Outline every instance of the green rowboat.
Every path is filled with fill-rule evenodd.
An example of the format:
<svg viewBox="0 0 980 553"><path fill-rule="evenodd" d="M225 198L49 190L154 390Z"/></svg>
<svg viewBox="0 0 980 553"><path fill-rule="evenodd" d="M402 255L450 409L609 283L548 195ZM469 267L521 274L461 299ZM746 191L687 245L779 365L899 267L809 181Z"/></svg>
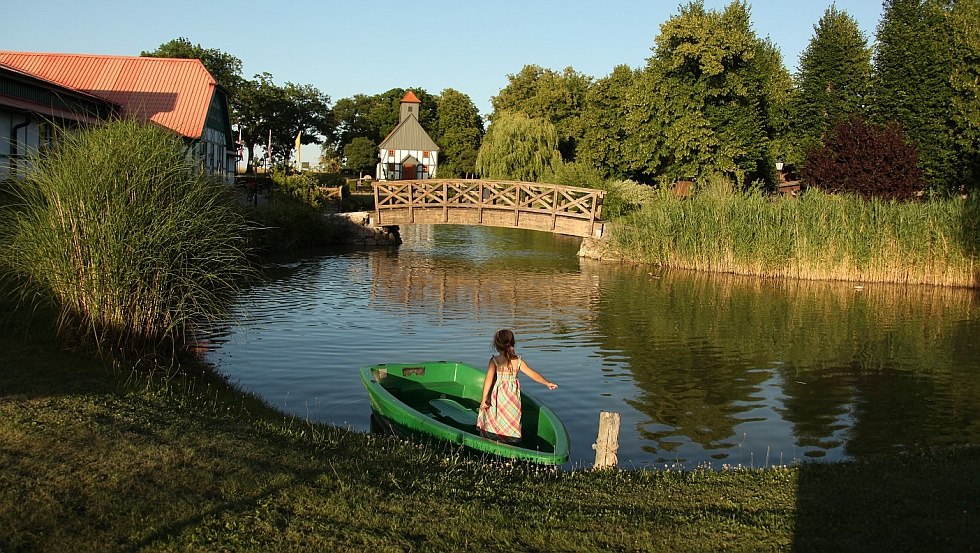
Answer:
<svg viewBox="0 0 980 553"><path fill-rule="evenodd" d="M552 410L522 390L522 440L515 444L504 443L480 436L475 426L485 376L485 372L461 362L436 361L419 363L382 364L360 368L360 376L368 392L373 412L401 433L421 437L429 437L464 446L473 450L503 457L550 465L559 465L567 462L569 453L569 437L564 426Z"/></svg>

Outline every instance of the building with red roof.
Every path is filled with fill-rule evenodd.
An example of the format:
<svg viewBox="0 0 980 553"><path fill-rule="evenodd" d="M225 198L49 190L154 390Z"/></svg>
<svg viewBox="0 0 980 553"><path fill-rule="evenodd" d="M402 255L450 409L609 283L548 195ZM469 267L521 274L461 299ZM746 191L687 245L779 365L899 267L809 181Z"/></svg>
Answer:
<svg viewBox="0 0 980 553"><path fill-rule="evenodd" d="M231 128L227 95L199 60L145 57L0 51L0 156L6 155L9 161L6 165L16 164L28 148L37 148L46 141L44 126L70 121L78 123L105 120L107 116L133 117L168 128L185 138L206 171L231 180L234 175L237 152ZM53 100L68 95L87 99L106 106L102 111L77 111ZM46 93L32 95L14 84L28 77L35 79L35 88L46 82L49 89ZM4 143L18 145L16 152L4 151Z"/></svg>
<svg viewBox="0 0 980 553"><path fill-rule="evenodd" d="M410 89L401 99L399 123L379 145L379 163L377 167L377 177L381 180L409 180L435 178L437 170L439 148L422 127L419 120L421 102Z"/></svg>

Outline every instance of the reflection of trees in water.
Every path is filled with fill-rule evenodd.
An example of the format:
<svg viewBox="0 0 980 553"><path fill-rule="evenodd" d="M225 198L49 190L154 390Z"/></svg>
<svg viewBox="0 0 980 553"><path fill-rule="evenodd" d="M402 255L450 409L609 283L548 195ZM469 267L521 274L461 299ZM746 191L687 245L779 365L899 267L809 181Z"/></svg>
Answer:
<svg viewBox="0 0 980 553"><path fill-rule="evenodd" d="M944 288L881 286L865 290L852 284L776 281L678 272L651 275L648 269L608 271L597 268L603 275L601 308L596 319L604 349L625 353L635 382L643 392L630 404L651 418L650 430L639 430L669 452L675 445L670 436L685 436L708 450L730 448L738 439L735 428L758 401L771 367L781 375L781 396L769 403L792 426L797 446L815 453L844 445L848 455L881 452L885 445L934 443L949 438L947 427L967 428L967 436L980 437L980 364L963 348L980 340L976 292Z"/></svg>

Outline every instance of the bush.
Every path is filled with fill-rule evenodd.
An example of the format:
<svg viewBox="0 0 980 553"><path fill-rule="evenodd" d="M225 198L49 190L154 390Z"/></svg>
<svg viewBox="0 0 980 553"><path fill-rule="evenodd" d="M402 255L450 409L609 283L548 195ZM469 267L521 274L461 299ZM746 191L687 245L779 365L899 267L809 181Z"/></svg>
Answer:
<svg viewBox="0 0 980 553"><path fill-rule="evenodd" d="M47 302L59 313L59 331L64 338L112 357L134 355L167 364L188 344L194 328L223 314L241 284L253 274L245 252L246 225L233 206L228 187L201 173L195 162L187 157L183 139L161 128L127 120L68 134L46 154L33 156L25 181L15 184L16 203L6 209L8 222L0 228L6 235L0 241L0 248L22 298Z"/></svg>
<svg viewBox="0 0 980 553"><path fill-rule="evenodd" d="M868 123L859 117L853 116L832 129L822 145L808 153L801 176L806 183L833 193L856 193L866 198L877 197L885 199L909 200L917 196L926 186L923 173L918 164L918 150L906 141L899 126L893 123L885 127L879 127Z"/></svg>

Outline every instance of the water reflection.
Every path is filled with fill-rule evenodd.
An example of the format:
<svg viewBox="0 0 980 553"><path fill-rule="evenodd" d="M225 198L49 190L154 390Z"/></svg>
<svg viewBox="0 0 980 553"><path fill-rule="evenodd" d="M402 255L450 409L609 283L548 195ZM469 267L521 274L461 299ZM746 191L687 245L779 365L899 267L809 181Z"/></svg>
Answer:
<svg viewBox="0 0 980 553"><path fill-rule="evenodd" d="M620 466L788 463L797 460L834 460L924 445L976 442L980 432L980 370L976 353L980 331L976 293L964 290L781 281L613 266L576 258L578 240L531 232L502 229L434 226L402 229L405 242L399 250L338 252L273 263L266 281L252 290L242 301L226 331L216 333L211 357L228 376L292 413L367 431L369 407L353 369L369 363L456 358L482 367L489 355L489 338L497 327L517 329L520 351L561 387L555 393L524 386L555 409L571 431L573 464L591 465L599 410L622 413Z"/></svg>

